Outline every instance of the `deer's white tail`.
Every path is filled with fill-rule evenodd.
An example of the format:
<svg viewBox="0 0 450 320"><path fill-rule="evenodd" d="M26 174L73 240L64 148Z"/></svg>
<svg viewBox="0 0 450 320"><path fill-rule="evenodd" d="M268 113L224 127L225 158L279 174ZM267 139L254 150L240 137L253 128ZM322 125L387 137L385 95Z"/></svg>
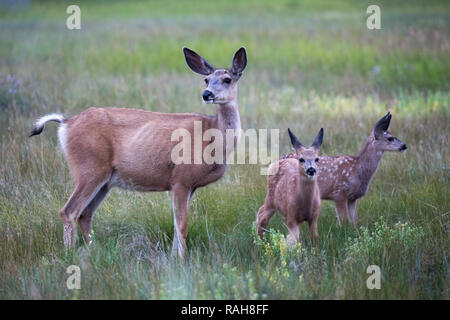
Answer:
<svg viewBox="0 0 450 320"><path fill-rule="evenodd" d="M65 119L63 115L61 114L53 113L44 116L36 120L33 131L29 134L30 137L36 135L40 134L43 130L45 126L46 123L50 121L54 121L60 123L62 123Z"/></svg>

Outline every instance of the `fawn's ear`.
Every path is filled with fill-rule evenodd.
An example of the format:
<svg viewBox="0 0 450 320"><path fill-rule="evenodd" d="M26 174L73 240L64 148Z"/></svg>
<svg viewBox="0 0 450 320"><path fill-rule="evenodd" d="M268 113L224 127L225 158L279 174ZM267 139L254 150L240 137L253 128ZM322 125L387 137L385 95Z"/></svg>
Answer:
<svg viewBox="0 0 450 320"><path fill-rule="evenodd" d="M384 117L379 120L378 121L374 127L373 131L374 133L375 138L378 139L383 133L384 132L388 130L392 116L389 111Z"/></svg>
<svg viewBox="0 0 450 320"><path fill-rule="evenodd" d="M231 71L235 76L239 78L242 74L243 70L246 68L247 62L247 58L246 51L244 47L241 47L235 54L233 58Z"/></svg>
<svg viewBox="0 0 450 320"><path fill-rule="evenodd" d="M317 150L319 150L322 144L323 140L323 136L324 132L323 128L321 128L311 147Z"/></svg>
<svg viewBox="0 0 450 320"><path fill-rule="evenodd" d="M303 146L296 136L291 132L290 128L288 128L288 132L290 137L291 143L295 150L297 150L301 148Z"/></svg>
<svg viewBox="0 0 450 320"><path fill-rule="evenodd" d="M187 65L189 66L191 70L202 75L208 75L214 72L216 70L215 69L211 64L198 54L192 50L186 47L183 47L183 51Z"/></svg>

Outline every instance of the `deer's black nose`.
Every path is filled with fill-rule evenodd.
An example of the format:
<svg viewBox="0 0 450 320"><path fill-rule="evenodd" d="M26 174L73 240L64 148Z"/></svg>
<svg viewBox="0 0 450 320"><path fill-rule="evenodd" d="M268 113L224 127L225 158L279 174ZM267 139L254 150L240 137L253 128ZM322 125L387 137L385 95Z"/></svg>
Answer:
<svg viewBox="0 0 450 320"><path fill-rule="evenodd" d="M206 101L214 99L214 95L211 91L207 90L205 90L202 95L204 101Z"/></svg>
<svg viewBox="0 0 450 320"><path fill-rule="evenodd" d="M309 176L314 176L314 175L316 172L317 171L313 168L311 167L307 169L306 172Z"/></svg>
<svg viewBox="0 0 450 320"><path fill-rule="evenodd" d="M404 144L400 147L400 151L403 151L407 149L407 146Z"/></svg>

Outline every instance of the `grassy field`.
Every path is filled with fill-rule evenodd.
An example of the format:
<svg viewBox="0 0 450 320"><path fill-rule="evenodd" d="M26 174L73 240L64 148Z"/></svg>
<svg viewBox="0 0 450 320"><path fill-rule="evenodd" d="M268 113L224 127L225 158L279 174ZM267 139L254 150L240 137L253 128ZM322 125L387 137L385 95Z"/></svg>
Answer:
<svg viewBox="0 0 450 320"><path fill-rule="evenodd" d="M33 1L9 10L4 3L0 8L0 299L420 299L448 299L450 275L449 201L450 69L449 1L292 1L188 1L79 2L82 12L82 30L70 31L65 28L67 2ZM356 154L378 118L388 110L394 114L390 130L409 146L407 153L385 154L369 192L358 204L360 227L339 226L332 203L323 202L319 224L319 248L312 246L306 225L302 225L302 247L287 249L282 235L288 233L279 214L272 219L268 236L259 242L254 235L254 217L265 196L266 178L259 174L259 165L232 165L220 181L197 191L190 208L187 258L184 265L170 255L173 223L169 193L135 193L115 189L97 211L94 220L94 243L88 250L79 237L77 249L67 252L63 246L59 211L74 188L64 157L57 143L56 126L51 124L43 134L28 140L27 136L36 117L55 111L71 116L90 106L118 106L168 112L197 112L214 115L215 108L201 103L202 78L188 70L182 55L182 46L191 47L217 66L229 66L234 52L241 46L247 47L249 64L240 82L239 98L242 128L280 128L280 154L291 151L286 130L289 125L303 141L311 141L321 126L326 130L322 154ZM366 8L370 3L381 6L382 30L366 29ZM67 290L65 269L71 264L81 266L81 290ZM381 290L366 289L367 267L373 264L382 267Z"/></svg>

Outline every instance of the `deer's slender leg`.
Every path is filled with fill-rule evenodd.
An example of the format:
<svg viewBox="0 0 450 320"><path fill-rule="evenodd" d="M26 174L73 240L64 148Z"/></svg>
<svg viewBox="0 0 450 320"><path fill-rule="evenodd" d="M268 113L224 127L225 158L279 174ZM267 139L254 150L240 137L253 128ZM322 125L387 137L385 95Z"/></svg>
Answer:
<svg viewBox="0 0 450 320"><path fill-rule="evenodd" d="M78 223L82 232L84 240L87 245L90 243L90 236L92 228L92 218L95 211L107 195L109 193L110 189L106 183L95 196L84 210L78 219Z"/></svg>
<svg viewBox="0 0 450 320"><path fill-rule="evenodd" d="M347 222L348 220L348 212L347 199L343 200L341 200L335 201L336 207L336 211L340 222Z"/></svg>
<svg viewBox="0 0 450 320"><path fill-rule="evenodd" d="M172 186L172 197L174 220L174 236L172 250L173 255L177 252L179 256L183 261L185 254L185 250L187 231L187 213L189 205L189 201L191 190L180 184Z"/></svg>
<svg viewBox="0 0 450 320"><path fill-rule="evenodd" d="M357 207L357 200L349 200L348 203L348 207L350 219L354 226L357 226L358 222L357 210L356 205Z"/></svg>
<svg viewBox="0 0 450 320"><path fill-rule="evenodd" d="M309 222L309 226L311 237L313 240L315 245L317 246L318 244L318 225L319 209L317 209L315 213L314 211L312 218Z"/></svg>
<svg viewBox="0 0 450 320"><path fill-rule="evenodd" d="M268 225L271 218L275 212L276 211L265 204L258 209L257 220L257 229L258 235L262 238L267 226Z"/></svg>
<svg viewBox="0 0 450 320"><path fill-rule="evenodd" d="M97 178L92 180L89 182L79 182L71 196L63 208L60 213L63 222L64 234L64 245L68 248L72 247L75 242L75 222L78 221L79 217L84 210L96 196L97 194L107 182L107 179L101 179Z"/></svg>
<svg viewBox="0 0 450 320"><path fill-rule="evenodd" d="M288 245L296 245L300 240L300 233L299 226L298 222L294 219L290 219L285 222L287 222L287 226L289 233L287 240Z"/></svg>

